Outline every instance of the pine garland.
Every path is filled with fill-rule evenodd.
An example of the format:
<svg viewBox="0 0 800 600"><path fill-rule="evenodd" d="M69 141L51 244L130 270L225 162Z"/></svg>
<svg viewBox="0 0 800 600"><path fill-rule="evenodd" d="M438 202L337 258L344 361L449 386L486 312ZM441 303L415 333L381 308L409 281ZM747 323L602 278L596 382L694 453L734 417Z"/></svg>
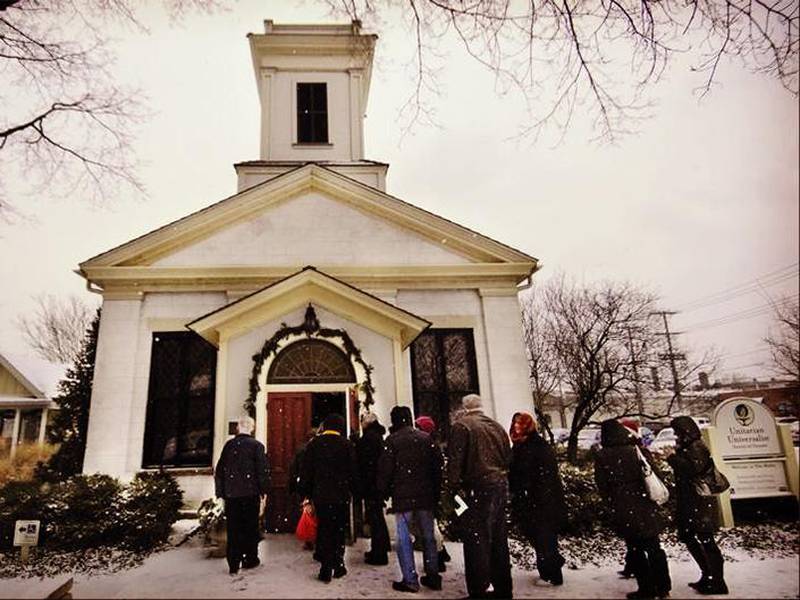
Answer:
<svg viewBox="0 0 800 600"><path fill-rule="evenodd" d="M339 339L348 358L358 363L363 369L365 373L365 379L357 385L364 394L364 400L358 402L366 408L374 404L373 396L375 389L372 383L372 376L373 366L368 364L364 361L361 353L345 330L339 329L321 328L313 307L310 303L306 310L304 322L292 327L283 322L278 331L269 339L265 342L261 350L252 357L254 364L249 384L249 395L244 404L244 408L251 416L255 416L255 407L256 397L259 390L259 377L264 364L268 358L276 354L282 341L293 336L304 335L308 338Z"/></svg>

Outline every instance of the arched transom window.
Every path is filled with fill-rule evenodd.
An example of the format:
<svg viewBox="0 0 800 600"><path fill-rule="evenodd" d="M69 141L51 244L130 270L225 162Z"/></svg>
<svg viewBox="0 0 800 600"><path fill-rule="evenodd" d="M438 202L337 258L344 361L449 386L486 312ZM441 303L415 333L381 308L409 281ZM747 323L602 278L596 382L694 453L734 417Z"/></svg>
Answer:
<svg viewBox="0 0 800 600"><path fill-rule="evenodd" d="M277 356L270 367L267 378L267 384L328 383L355 383L356 377L352 364L344 352L329 342L317 339L308 339L292 343L282 350Z"/></svg>

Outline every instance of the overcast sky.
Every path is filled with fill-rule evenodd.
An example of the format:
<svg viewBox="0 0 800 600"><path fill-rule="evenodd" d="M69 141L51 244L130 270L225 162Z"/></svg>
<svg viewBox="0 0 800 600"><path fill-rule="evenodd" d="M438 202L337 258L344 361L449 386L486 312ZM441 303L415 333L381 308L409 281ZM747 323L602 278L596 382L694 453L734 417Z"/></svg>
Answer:
<svg viewBox="0 0 800 600"><path fill-rule="evenodd" d="M652 95L658 104L653 117L640 125L639 133L609 147L590 143L591 134L578 123L559 146L511 141L523 116L517 97L495 95L492 77L460 52L450 52L440 78L442 94L436 105L440 127L419 127L403 138L397 113L409 90L410 35L398 21L374 32L379 35L366 124L366 158L389 162L388 191L395 196L477 230L539 258L544 268L536 277L543 281L560 270L579 280L625 279L651 287L661 296L663 309L685 310L672 319L674 329L687 332L676 340L685 350L714 345L723 356L722 374L768 375L769 363L763 340L770 322L766 309L769 299L798 293L798 102L776 82L723 64L719 86L701 102L692 91L702 81L683 66L670 70ZM103 207L89 206L80 199L18 198L16 203L39 217L33 221L0 226L1 274L6 285L0 304L1 350L19 353L27 350L12 320L32 307L31 297L37 293L78 294L97 302L73 271L81 261L236 192L233 163L258 158L259 108L246 33L262 31L265 17L280 22L331 22L324 8L312 3L242 1L227 13L190 16L177 27L169 25L159 10L144 15L151 34L119 32L117 80L146 92L152 116L140 127L136 150L145 165L141 174L150 195L142 200L125 194ZM14 180L3 173L5 187L13 190Z"/></svg>

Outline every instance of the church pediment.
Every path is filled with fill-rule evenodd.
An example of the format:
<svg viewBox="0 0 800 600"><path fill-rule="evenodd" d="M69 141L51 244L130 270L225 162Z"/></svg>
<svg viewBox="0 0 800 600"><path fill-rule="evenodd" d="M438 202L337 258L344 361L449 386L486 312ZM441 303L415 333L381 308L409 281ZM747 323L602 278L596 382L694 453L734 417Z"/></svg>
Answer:
<svg viewBox="0 0 800 600"><path fill-rule="evenodd" d="M309 303L317 305L389 338L399 340L405 349L418 335L431 325L429 321L384 301L355 287L309 266L294 274L199 318L186 326L216 346L224 339L231 339L254 328L263 323L275 319Z"/></svg>
<svg viewBox="0 0 800 600"><path fill-rule="evenodd" d="M526 264L535 269L536 259L512 248L317 164L309 164L264 182L181 219L153 231L81 263L81 273L93 281L93 270L112 267L227 266L214 260L213 254L207 253L202 262L182 263L175 258L190 248L206 242L232 228L252 222L260 216L298 199L313 196L337 203L347 210L355 211L396 231L402 231L419 245L428 247L432 257L420 264ZM237 261L236 265L282 266L273 262L259 259L251 263ZM294 265L318 262L309 258ZM267 231L262 238L264 243L270 243ZM352 243L353 239L341 239L342 244ZM358 233L364 236L370 236L369 230ZM396 252L401 253L405 250L397 247ZM314 214L304 216L313 219ZM256 230L251 237L258 236Z"/></svg>

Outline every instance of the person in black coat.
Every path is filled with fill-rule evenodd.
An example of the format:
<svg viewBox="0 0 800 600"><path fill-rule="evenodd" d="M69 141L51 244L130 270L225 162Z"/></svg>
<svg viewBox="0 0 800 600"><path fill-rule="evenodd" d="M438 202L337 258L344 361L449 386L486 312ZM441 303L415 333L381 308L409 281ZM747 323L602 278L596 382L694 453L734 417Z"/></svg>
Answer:
<svg viewBox="0 0 800 600"><path fill-rule="evenodd" d="M701 580L688 584L704 594L727 594L728 590L724 577L724 559L713 537L719 526L716 502L714 496L702 496L697 493L694 483L700 477L714 468L710 453L702 440L700 429L692 418L687 416L681 416L673 419L670 423L676 435L676 452L666 459L675 473L676 493L676 521L679 539L686 544L687 548L701 570Z"/></svg>
<svg viewBox="0 0 800 600"><path fill-rule="evenodd" d="M260 539L259 524L259 514L260 502L265 499L268 487L268 464L264 446L252 437L254 422L250 416L243 416L238 420L237 435L225 444L214 472L216 497L224 499L227 531L227 560L230 573L236 574L240 567L252 568L261 564L258 555L258 544Z"/></svg>
<svg viewBox="0 0 800 600"><path fill-rule="evenodd" d="M345 421L341 415L332 412L323 420L323 431L309 442L304 455L298 489L305 498L312 499L318 520L317 539L317 554L321 563L318 579L326 583L330 582L332 576L338 578L346 575L347 571L344 564L345 536L348 523L348 503L357 486L357 466L354 446L345 436Z"/></svg>
<svg viewBox="0 0 800 600"><path fill-rule="evenodd" d="M387 565L390 546L389 534L384 515L384 500L377 486L377 480L378 462L383 452L385 428L381 425L375 413L367 413L361 418L362 434L356 444L356 450L358 462L360 495L364 499L365 509L365 516L370 529L371 543L371 550L365 553L365 563L373 565Z"/></svg>
<svg viewBox="0 0 800 600"><path fill-rule="evenodd" d="M555 455L551 447L538 432L534 418L529 413L519 412L513 416L509 434L513 443L509 479L512 509L516 522L521 524L523 533L534 546L538 571L542 580L558 586L563 583L562 567L565 561L558 551L558 532L566 521L566 508L563 488Z"/></svg>
<svg viewBox="0 0 800 600"><path fill-rule="evenodd" d="M595 456L595 480L600 494L606 504L614 531L625 540L633 559L633 568L639 590L627 594L628 598L651 598L668 596L671 585L666 555L660 545L659 535L665 526L656 505L650 498L646 490L642 468L635 441L622 424L612 418L601 423L601 448Z"/></svg>
<svg viewBox="0 0 800 600"><path fill-rule="evenodd" d="M442 455L430 435L413 428L411 411L408 407L396 406L391 410L392 432L387 439L378 466L378 487L383 497L391 496L397 529L396 550L403 580L393 582L392 589L405 592L417 592L420 584L435 590L441 590L441 578L439 574L437 549L433 531L434 511L438 503L441 485ZM414 557L410 526L415 520L422 532L425 576L418 580Z"/></svg>

